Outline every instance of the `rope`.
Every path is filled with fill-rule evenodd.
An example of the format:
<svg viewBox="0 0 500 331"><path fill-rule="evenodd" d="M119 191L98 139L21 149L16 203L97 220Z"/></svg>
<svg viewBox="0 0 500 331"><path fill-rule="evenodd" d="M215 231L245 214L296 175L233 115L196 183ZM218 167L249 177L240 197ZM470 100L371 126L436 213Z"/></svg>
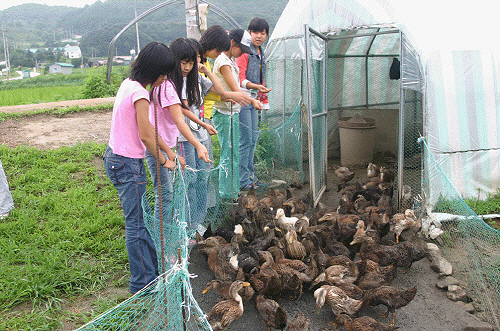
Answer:
<svg viewBox="0 0 500 331"><path fill-rule="evenodd" d="M164 246L164 237L163 220L164 222L163 215L162 190L161 187L160 161L159 155L160 151L159 146L158 123L157 112L157 101L156 93L153 93L154 112L155 132L155 147L156 169L157 185L159 205L159 215L158 219L160 220L160 234L162 267L162 274L165 273L165 265L164 261L165 257ZM161 85L159 89L161 93Z"/></svg>

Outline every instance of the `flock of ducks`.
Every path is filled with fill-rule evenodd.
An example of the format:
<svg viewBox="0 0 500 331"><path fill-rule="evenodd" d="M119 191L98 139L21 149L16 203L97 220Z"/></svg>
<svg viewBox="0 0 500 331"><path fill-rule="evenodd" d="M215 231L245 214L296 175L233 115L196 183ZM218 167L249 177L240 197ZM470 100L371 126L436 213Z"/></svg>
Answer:
<svg viewBox="0 0 500 331"><path fill-rule="evenodd" d="M329 207L320 204L314 209L310 208L309 196L295 197L290 189L270 189L264 197L259 198L256 191L251 189L239 198L239 202L233 213L233 223L213 231L209 227L203 236L197 234L197 249L207 257L208 266L215 278L209 281L203 293L214 290L221 296L221 300L212 307L207 316L213 330L224 330L243 314L245 305L253 301L268 330L311 330L311 321L300 312L293 318L288 318L286 311L274 300L286 296L291 300L298 300L305 291L314 292L317 313L326 305L332 312L331 323L336 326L343 325L345 330L395 330L395 310L409 303L415 296L417 288L397 288L390 285L399 272L407 272L414 261L418 261L427 255L426 250L408 240L400 240L403 233L416 232L421 225L410 208L401 213L394 213L391 201L393 175L392 170L368 164L366 179L361 183L349 184L355 175L345 167L334 167L340 183L338 188L342 197L338 205ZM364 307L386 305L385 317L392 313L392 324L383 324L367 316L360 316L360 312Z"/></svg>

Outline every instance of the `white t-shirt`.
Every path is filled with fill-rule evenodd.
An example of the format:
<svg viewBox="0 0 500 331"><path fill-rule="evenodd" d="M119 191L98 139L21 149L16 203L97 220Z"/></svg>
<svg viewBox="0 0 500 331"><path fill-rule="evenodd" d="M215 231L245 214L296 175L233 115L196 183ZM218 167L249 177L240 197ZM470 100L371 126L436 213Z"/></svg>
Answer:
<svg viewBox="0 0 500 331"><path fill-rule="evenodd" d="M202 142L209 139L209 135L206 129L193 122L184 115L184 119L186 123L190 128L194 136L198 141ZM208 78L198 73L199 90L201 95L201 101L208 94L213 84ZM199 107L195 105L189 107L191 112L193 112L197 117L201 119L200 115L201 111ZM182 99L187 100L186 83L187 79L188 78L184 77L183 82ZM179 134L179 141L183 142L188 140L181 134Z"/></svg>
<svg viewBox="0 0 500 331"><path fill-rule="evenodd" d="M221 83L225 91L231 91L231 90L220 71L220 68L225 65L229 65L231 69L231 72L235 81L239 85L239 69L236 63L225 54L221 53L216 59L214 63L213 72ZM214 103L214 109L223 114L228 115L240 112L241 106L236 103L219 101Z"/></svg>

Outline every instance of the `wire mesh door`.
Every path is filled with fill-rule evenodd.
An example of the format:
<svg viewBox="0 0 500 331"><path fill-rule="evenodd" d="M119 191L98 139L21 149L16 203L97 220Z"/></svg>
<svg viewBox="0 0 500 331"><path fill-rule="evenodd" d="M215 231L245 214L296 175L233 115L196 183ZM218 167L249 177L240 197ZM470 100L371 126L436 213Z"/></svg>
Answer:
<svg viewBox="0 0 500 331"><path fill-rule="evenodd" d="M317 32L305 25L306 73L306 83L305 95L307 116L309 161L310 187L315 207L326 188L327 154L327 113L326 96L327 92L326 79L327 38L318 32Z"/></svg>

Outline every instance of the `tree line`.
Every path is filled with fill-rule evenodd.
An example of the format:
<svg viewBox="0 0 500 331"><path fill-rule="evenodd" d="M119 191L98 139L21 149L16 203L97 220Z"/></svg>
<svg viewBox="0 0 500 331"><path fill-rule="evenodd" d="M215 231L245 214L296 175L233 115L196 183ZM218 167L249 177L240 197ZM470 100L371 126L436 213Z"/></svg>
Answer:
<svg viewBox="0 0 500 331"><path fill-rule="evenodd" d="M58 60L59 54L52 51L53 47L62 47L68 43L73 44L68 40L74 35L81 36L79 45L85 57L106 57L108 52L108 46L113 37L135 17L135 13L140 14L162 2L161 1L108 0L103 2L99 1L81 8L32 4L25 4L16 6L0 11L0 27L4 32L7 38L12 66L19 65L32 64L36 61ZM180 1L162 8L146 17L138 23L140 46L154 40L169 44L174 38L186 36L184 2ZM231 16L242 28L246 28L251 19L255 17L262 17L268 21L272 30L288 0L255 0L251 2L240 0L211 0L210 2ZM121 35L116 44L116 55L130 55L130 50L137 50L137 41L135 27L131 27ZM228 29L232 29L231 25L224 19L215 14L214 10L209 10L208 19L208 25L219 24ZM42 52L34 54L27 54L23 59L18 51L24 52L30 48L41 48ZM0 59L4 59L3 43L0 47ZM50 51L42 50L49 47Z"/></svg>

